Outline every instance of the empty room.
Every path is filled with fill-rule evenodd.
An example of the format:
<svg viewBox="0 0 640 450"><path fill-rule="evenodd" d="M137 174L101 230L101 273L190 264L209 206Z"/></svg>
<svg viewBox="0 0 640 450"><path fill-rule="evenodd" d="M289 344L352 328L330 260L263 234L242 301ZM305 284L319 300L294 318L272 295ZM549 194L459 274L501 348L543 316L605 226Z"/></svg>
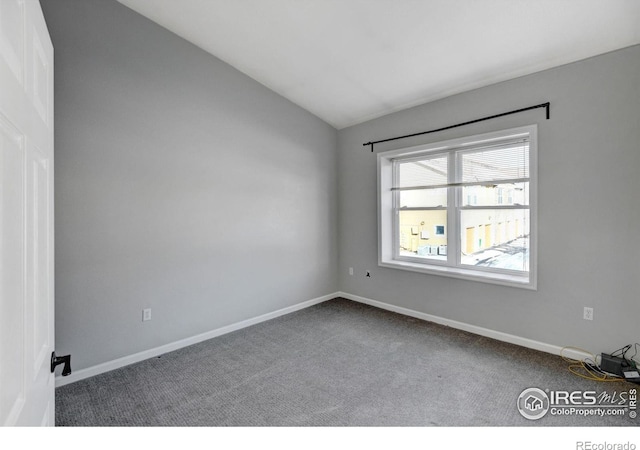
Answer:
<svg viewBox="0 0 640 450"><path fill-rule="evenodd" d="M639 372L640 243L640 2L623 0L510 1L378 0L0 0L1 272L0 423L9 428L40 425L63 427L402 427L441 429L462 427L546 429L556 427L616 428L617 443L639 442L636 403Z"/></svg>

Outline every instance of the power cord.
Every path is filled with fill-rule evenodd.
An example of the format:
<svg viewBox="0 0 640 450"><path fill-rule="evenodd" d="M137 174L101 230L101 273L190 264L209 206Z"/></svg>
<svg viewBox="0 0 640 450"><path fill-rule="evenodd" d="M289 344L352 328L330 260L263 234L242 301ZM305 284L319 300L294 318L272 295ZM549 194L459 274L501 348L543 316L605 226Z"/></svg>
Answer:
<svg viewBox="0 0 640 450"><path fill-rule="evenodd" d="M638 348L640 345L640 343L635 343L633 346L630 344L616 351L616 353L620 352L621 353L620 357L626 361L630 367L634 368L638 368L638 364L640 364L640 361L636 360L638 353ZM634 352L633 356L627 358L626 354L632 349L633 347ZM611 354L614 356L616 355Z"/></svg>
<svg viewBox="0 0 640 450"><path fill-rule="evenodd" d="M633 362L634 367L637 369L639 368L638 366L640 363L636 358L638 355L638 347L640 347L640 343L635 343L634 346L634 355L628 359L632 362Z"/></svg>
<svg viewBox="0 0 640 450"><path fill-rule="evenodd" d="M627 345L617 350L610 355L612 356L616 356L622 359L627 364L622 364L626 367L638 370L640 362L636 358L638 354L638 348L640 345L640 343L636 343ZM634 353L631 357L627 357L627 353L633 348Z"/></svg>
<svg viewBox="0 0 640 450"><path fill-rule="evenodd" d="M624 381L624 378L602 371L596 361L596 355L583 349L576 347L566 346L561 349L560 355L564 361L570 363L568 370L573 374L589 380L601 382L613 382ZM565 356L564 352L568 350L572 350L580 352L590 356L590 358L586 358L579 360Z"/></svg>
<svg viewBox="0 0 640 450"><path fill-rule="evenodd" d="M623 359L627 359L625 357L626 354L632 346L632 345L629 344L611 353L610 355L615 357L616 356L617 356Z"/></svg>

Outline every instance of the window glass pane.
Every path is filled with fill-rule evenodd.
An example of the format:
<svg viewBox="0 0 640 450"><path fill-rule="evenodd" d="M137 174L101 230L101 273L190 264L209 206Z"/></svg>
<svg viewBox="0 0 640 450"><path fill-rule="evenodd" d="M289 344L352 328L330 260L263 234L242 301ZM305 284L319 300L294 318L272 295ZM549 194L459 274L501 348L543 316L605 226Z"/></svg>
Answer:
<svg viewBox="0 0 640 450"><path fill-rule="evenodd" d="M404 188L409 187L426 186L445 185L448 183L447 174L447 155L443 155L438 157L426 158L419 160L400 162L398 164L397 178L394 187Z"/></svg>
<svg viewBox="0 0 640 450"><path fill-rule="evenodd" d="M430 210L428 211L399 211L399 252L400 256L409 256L433 259L446 260L447 242L447 210Z"/></svg>
<svg viewBox="0 0 640 450"><path fill-rule="evenodd" d="M434 189L413 190L405 191L399 191L399 208L422 207L428 207L447 206L447 188L438 188Z"/></svg>
<svg viewBox="0 0 640 450"><path fill-rule="evenodd" d="M462 182L468 183L475 182L529 178L529 142L523 142L502 147L470 152L460 152L462 168Z"/></svg>
<svg viewBox="0 0 640 450"><path fill-rule="evenodd" d="M460 212L461 237L461 261L463 265L479 266L529 272L529 249L530 217L528 209L484 209L482 210L464 210Z"/></svg>
<svg viewBox="0 0 640 450"><path fill-rule="evenodd" d="M521 205L529 205L529 182L523 182L521 183L504 183L500 184L467 186L463 187L462 202L463 206L491 206L500 205L504 206Z"/></svg>

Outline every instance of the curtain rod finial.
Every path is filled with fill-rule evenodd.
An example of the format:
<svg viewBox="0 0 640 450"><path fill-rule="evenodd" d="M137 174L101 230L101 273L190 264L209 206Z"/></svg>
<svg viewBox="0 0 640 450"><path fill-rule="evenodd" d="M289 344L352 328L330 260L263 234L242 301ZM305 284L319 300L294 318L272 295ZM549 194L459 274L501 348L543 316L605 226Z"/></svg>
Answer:
<svg viewBox="0 0 640 450"><path fill-rule="evenodd" d="M374 142L370 142L372 141L365 143L364 142L363 146L370 146L371 148L371 152L373 152L373 150Z"/></svg>

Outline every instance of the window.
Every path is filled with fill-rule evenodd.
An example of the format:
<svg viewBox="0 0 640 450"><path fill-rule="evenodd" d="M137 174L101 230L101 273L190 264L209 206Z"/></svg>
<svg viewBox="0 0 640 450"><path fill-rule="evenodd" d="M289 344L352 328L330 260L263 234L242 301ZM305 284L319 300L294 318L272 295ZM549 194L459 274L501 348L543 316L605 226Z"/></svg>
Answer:
<svg viewBox="0 0 640 450"><path fill-rule="evenodd" d="M379 264L382 266L535 289L536 285L536 179L537 129L535 125L415 147L378 153L379 225Z"/></svg>

